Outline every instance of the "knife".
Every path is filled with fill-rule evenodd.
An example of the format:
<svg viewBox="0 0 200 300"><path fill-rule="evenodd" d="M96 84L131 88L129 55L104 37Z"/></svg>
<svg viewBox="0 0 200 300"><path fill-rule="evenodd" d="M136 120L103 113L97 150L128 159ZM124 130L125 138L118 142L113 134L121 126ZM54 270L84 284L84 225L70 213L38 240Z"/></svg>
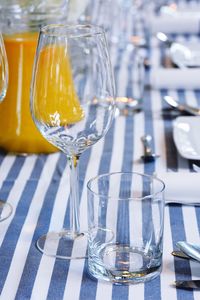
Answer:
<svg viewBox="0 0 200 300"><path fill-rule="evenodd" d="M177 280L179 281L175 281L175 285L177 288L188 289L200 289L200 280Z"/></svg>

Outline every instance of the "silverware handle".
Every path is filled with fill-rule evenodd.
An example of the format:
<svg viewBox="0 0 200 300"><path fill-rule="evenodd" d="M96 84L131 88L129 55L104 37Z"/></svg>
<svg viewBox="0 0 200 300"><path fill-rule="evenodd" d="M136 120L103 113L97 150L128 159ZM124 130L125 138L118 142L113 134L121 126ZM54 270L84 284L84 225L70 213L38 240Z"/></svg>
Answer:
<svg viewBox="0 0 200 300"><path fill-rule="evenodd" d="M200 116L200 109L198 108L196 108L186 104L180 104L179 107L180 109L185 111L193 115L195 115Z"/></svg>
<svg viewBox="0 0 200 300"><path fill-rule="evenodd" d="M185 254L181 251L172 251L172 253L171 253L173 256L185 259L192 259L190 257Z"/></svg>
<svg viewBox="0 0 200 300"><path fill-rule="evenodd" d="M177 288L190 289L200 289L200 280L182 280L184 281L179 280L174 282L176 283L175 284Z"/></svg>
<svg viewBox="0 0 200 300"><path fill-rule="evenodd" d="M151 139L145 136L141 138L144 148L144 155L152 155L153 151L152 153L151 143Z"/></svg>

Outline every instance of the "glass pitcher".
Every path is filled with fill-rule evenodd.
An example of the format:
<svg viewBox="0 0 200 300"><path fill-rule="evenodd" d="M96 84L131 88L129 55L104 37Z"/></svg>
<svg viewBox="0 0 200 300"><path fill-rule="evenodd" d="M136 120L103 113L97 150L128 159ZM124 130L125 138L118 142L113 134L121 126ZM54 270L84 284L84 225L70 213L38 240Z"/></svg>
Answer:
<svg viewBox="0 0 200 300"><path fill-rule="evenodd" d="M7 94L3 103L0 103L0 148L7 152L18 153L50 153L57 150L42 137L33 122L30 111L30 86L32 75L32 71L37 43L39 28L50 23L61 23L66 22L67 16L67 12L68 0L20 0L16 1L12 0L0 0L0 27L3 37L8 60L9 72L9 81Z"/></svg>

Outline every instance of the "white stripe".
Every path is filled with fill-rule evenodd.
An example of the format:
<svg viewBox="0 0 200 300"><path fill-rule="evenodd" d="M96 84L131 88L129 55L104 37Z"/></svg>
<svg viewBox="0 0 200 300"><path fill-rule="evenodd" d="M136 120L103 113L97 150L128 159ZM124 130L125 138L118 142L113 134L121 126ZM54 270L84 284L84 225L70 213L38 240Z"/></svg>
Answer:
<svg viewBox="0 0 200 300"><path fill-rule="evenodd" d="M150 61L152 65L152 67L156 69L156 68L160 67L160 62L161 56L160 49L155 47L153 48L152 49L151 54Z"/></svg>
<svg viewBox="0 0 200 300"><path fill-rule="evenodd" d="M125 133L125 117L118 117L116 120L114 131L113 149L111 163L109 172L117 172L121 171L123 160L124 149L124 145L125 139L124 141ZM113 298L112 297L112 284L106 284L103 282L99 281L97 287L96 296L96 300L109 299ZM117 209L117 205L113 207L113 214L116 215Z"/></svg>
<svg viewBox="0 0 200 300"><path fill-rule="evenodd" d="M172 288L171 285L175 280L175 276L173 260L171 253L173 249L172 238L170 226L169 207L165 207L165 215L164 234L163 257L163 269L161 275L161 290L162 296L160 297L164 300L172 299L176 299L176 289ZM166 170L167 166L166 148L167 146L165 142L165 134L164 123L161 116L162 112L162 100L159 91L152 91L151 94L152 103L153 123L153 130L154 134L153 135L155 139L155 152L161 156L156 161L156 172ZM170 268L168 267L170 262Z"/></svg>
<svg viewBox="0 0 200 300"><path fill-rule="evenodd" d="M110 172L117 172L121 171L122 166L122 162L124 149L125 138L124 140L125 134L125 117L121 116L119 116L115 121L114 135L113 142L113 150L111 158Z"/></svg>
<svg viewBox="0 0 200 300"><path fill-rule="evenodd" d="M192 106L196 106L194 107L198 106L198 102L196 96L195 98L195 94L194 91L188 90L186 92L185 90L186 103Z"/></svg>
<svg viewBox="0 0 200 300"><path fill-rule="evenodd" d="M24 267L30 246L32 241L32 237L37 224L37 222L42 206L45 196L47 190L50 182L59 156L54 154L48 157L44 167L36 190L31 202L30 207L20 234L18 240L12 260L7 278L1 295L3 299L7 299L11 300L15 298L17 290Z"/></svg>
<svg viewBox="0 0 200 300"><path fill-rule="evenodd" d="M143 146L141 140L141 138L144 134L144 114L145 113L141 112L134 115L134 129L133 138L134 138L132 146L130 145L134 149L133 158L133 166L132 171L135 172L143 173L144 169L144 165L142 160L141 159L142 154L143 156L144 151Z"/></svg>
<svg viewBox="0 0 200 300"><path fill-rule="evenodd" d="M171 253L173 249L172 237L171 232L171 228L169 211L169 207L167 205L165 208L165 216L164 235L163 256L163 269L161 275L161 299L163 300L176 299L177 295L177 290L173 287L173 283L175 280L174 259Z"/></svg>
<svg viewBox="0 0 200 300"><path fill-rule="evenodd" d="M141 138L144 134L144 113L142 112L134 115L134 131L133 135L134 139L133 143L135 144L131 146L134 148L133 159L133 164L132 171L135 172L143 173L144 169L144 165L141 159L141 155L143 155L143 146L141 142ZM144 298L144 284L140 284L136 285L130 285L129 288L129 298L130 300L134 299L138 299L143 300ZM130 217L130 233L134 238L134 232L136 229L134 225L134 217ZM142 217L141 214L137 216L137 219L139 219L141 225L141 221ZM137 226L137 230L141 232L142 230L142 226L138 227Z"/></svg>
<svg viewBox="0 0 200 300"><path fill-rule="evenodd" d="M119 78L117 86L118 88L118 95L116 96L122 96L122 97L126 95L126 91L128 79L128 71L129 57L130 53L128 51L124 51L121 63L120 63ZM122 78L123 78L123 80L119 80Z"/></svg>
<svg viewBox="0 0 200 300"><path fill-rule="evenodd" d="M49 231L53 231L58 232L62 229L66 210L68 201L70 185L69 180L69 167L68 164L65 170L64 170L56 196L52 213L49 229ZM41 259L40 264L38 268L37 274L32 291L31 299L38 299L42 300L47 298L48 290L50 284L54 266L55 262L55 258L50 257L45 255L43 255Z"/></svg>
<svg viewBox="0 0 200 300"><path fill-rule="evenodd" d="M109 172L117 172L121 171L124 148L125 124L125 118L121 116L119 116L115 121L114 135L113 140L113 149L111 159L110 169ZM96 294L96 300L108 299L110 298L111 300L112 292L112 284L110 283L106 283L99 281L98 282ZM120 89L118 86L118 91L119 95L124 95L126 86L124 83L124 85L118 83L120 85ZM113 62L116 63L117 52L114 53L116 54L112 56L113 58ZM117 206L113 208L113 214L117 215L116 214ZM126 83L126 81L123 82ZM123 61L122 64L123 66Z"/></svg>
<svg viewBox="0 0 200 300"><path fill-rule="evenodd" d="M4 159L0 167L0 184L2 185L4 180L5 180L8 175L8 172L9 174L11 167L12 169L13 164L15 161L16 157L14 156L7 155Z"/></svg>
<svg viewBox="0 0 200 300"><path fill-rule="evenodd" d="M0 247L2 243L9 226L11 223L15 215L15 210L22 195L26 184L27 182L27 178L29 178L34 167L35 162L37 157L35 156L30 156L28 157L27 157L23 166L23 167L18 175L17 179L16 179L12 189L10 192L7 200L11 205L13 209L13 212L10 218L9 218L5 221L1 223L1 224Z"/></svg>
<svg viewBox="0 0 200 300"><path fill-rule="evenodd" d="M183 206L182 210L183 214L184 226L186 237L186 241L199 245L199 233L197 220L196 215L195 207L189 207ZM190 264L192 276L192 279L199 279L199 263L190 260ZM194 291L194 299L198 300L199 299L199 295L198 290ZM191 229L192 227L192 231L191 233Z"/></svg>

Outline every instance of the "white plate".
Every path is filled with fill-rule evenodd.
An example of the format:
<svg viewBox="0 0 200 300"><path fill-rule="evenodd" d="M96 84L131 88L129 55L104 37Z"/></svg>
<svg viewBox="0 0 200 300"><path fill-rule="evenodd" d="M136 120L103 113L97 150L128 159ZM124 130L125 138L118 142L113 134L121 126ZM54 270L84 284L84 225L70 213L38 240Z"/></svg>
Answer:
<svg viewBox="0 0 200 300"><path fill-rule="evenodd" d="M186 116L181 116L176 119L173 124L173 136L175 144L181 156L188 159L200 160L200 133L199 135L200 129L200 117L192 116L184 117Z"/></svg>
<svg viewBox="0 0 200 300"><path fill-rule="evenodd" d="M180 67L199 67L200 65L200 44L185 44L177 43L173 42L170 48L170 55L172 62L173 62Z"/></svg>

